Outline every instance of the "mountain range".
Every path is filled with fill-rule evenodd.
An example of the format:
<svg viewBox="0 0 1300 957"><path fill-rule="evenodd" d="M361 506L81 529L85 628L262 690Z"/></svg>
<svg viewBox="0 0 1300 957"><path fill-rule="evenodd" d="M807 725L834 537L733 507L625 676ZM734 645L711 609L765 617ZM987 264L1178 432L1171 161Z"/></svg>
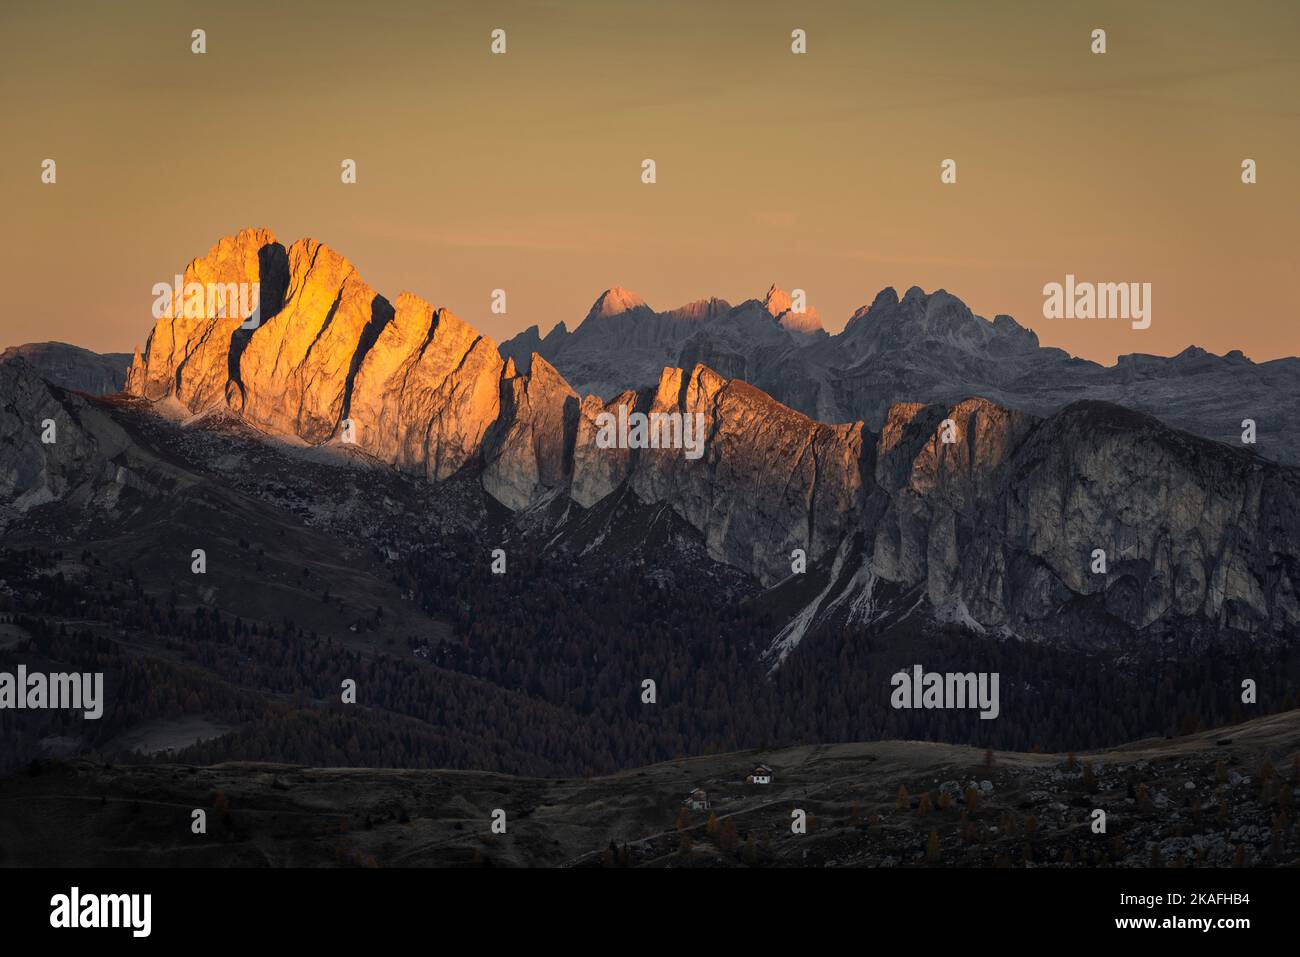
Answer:
<svg viewBox="0 0 1300 957"><path fill-rule="evenodd" d="M854 313L840 334L828 335L811 307L799 316L791 311L791 297L773 285L765 297L733 306L719 299L702 300L668 312L656 312L634 293L615 288L601 295L583 321L570 332L562 321L542 338L536 325L503 343L500 350L526 372L532 352L544 357L576 390L605 396L654 384L662 367L706 365L725 377L745 380L789 407L827 424L860 420L873 429L881 428L895 402L951 403L977 396L1009 409L1046 417L1075 401L1105 401L1153 415L1177 428L1230 444L1239 444L1245 417L1257 422L1259 455L1278 461L1300 464L1300 359L1291 356L1256 364L1236 350L1219 357L1192 345L1176 356L1124 355L1112 366L1104 366L1040 344L1037 335L1005 314L986 321L945 290L927 293L913 286L901 297L890 287Z"/></svg>
<svg viewBox="0 0 1300 957"><path fill-rule="evenodd" d="M812 631L916 613L983 634L1093 643L1149 638L1286 640L1300 628L1300 472L1243 446L1179 430L1144 412L1072 392L1072 382L1127 389L1176 408L1170 419L1194 419L1214 384L1237 368L1235 398L1258 391L1260 409L1279 409L1296 398L1284 388L1300 360L1254 365L1238 355L1122 360L1112 371L1038 347L1036 337L1005 315L985 323L947 293L882 293L836 337L792 313L780 290L734 308L716 300L658 314L623 289L606 292L574 333L556 329L525 356L520 336L501 347L450 313L406 292L391 302L371 288L344 257L310 238L284 248L268 229L249 229L223 239L184 270L186 283L260 283L260 326L244 330L240 318L160 318L128 369L124 391L177 423L225 416L269 441L440 482L471 480L548 546L588 548L617 535L618 502L663 509L700 541L709 559L738 570L789 602L789 613L769 637L764 655L775 667ZM86 399L46 384L29 364L12 360L1 367L10 401L1 420L0 490L11 514L54 501L111 504L137 478L118 426ZM601 416L620 410L703 416L706 452L697 462L672 449L603 448L596 440ZM1032 398L1039 413L960 393L972 382L996 381ZM59 442L43 445L33 427L48 417L59 423ZM600 391L581 394L544 354L557 361ZM1261 414L1261 444L1273 449L1282 426ZM830 423L849 407L865 414L858 420ZM907 387L910 402L889 398Z"/></svg>

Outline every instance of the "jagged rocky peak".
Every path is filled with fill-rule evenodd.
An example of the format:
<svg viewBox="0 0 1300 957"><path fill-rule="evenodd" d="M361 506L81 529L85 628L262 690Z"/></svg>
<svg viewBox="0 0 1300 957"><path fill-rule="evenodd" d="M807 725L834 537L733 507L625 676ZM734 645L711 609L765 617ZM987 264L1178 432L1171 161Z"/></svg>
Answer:
<svg viewBox="0 0 1300 957"><path fill-rule="evenodd" d="M860 320L879 320L904 316L914 320L925 317L930 308L930 303L938 297L936 304L940 307L951 305L964 307L960 300L950 295L943 290L938 290L933 294L928 294L919 286L909 287L901 298L894 287L890 286L882 289L874 298L871 303L856 310L846 328L850 328Z"/></svg>
<svg viewBox="0 0 1300 957"><path fill-rule="evenodd" d="M535 324L529 326L514 338L521 346L526 345L530 346L529 353L536 350L541 345L542 339L539 326Z"/></svg>
<svg viewBox="0 0 1300 957"><path fill-rule="evenodd" d="M899 299L893 287L882 290L869 306L858 309L847 325L842 336L849 345L849 353L857 357L919 349L932 349L935 344L964 353L995 356L1027 353L1038 349L1038 338L1009 316L1001 315L991 322L973 313L964 301L941 288L929 293L914 285Z"/></svg>
<svg viewBox="0 0 1300 957"><path fill-rule="evenodd" d="M51 384L20 356L0 361L0 500L0 529L14 516L61 499L72 504L112 510L121 491L136 481L132 471L116 460L131 444L122 428L85 398Z"/></svg>
<svg viewBox="0 0 1300 957"><path fill-rule="evenodd" d="M826 335L815 307L809 306L801 313L789 310L782 314L779 319L779 325L788 331L806 336L822 336Z"/></svg>
<svg viewBox="0 0 1300 957"><path fill-rule="evenodd" d="M876 308L885 308L897 306L900 301L897 291L893 286L887 286L878 292L869 309Z"/></svg>
<svg viewBox="0 0 1300 957"><path fill-rule="evenodd" d="M774 318L779 318L782 314L791 309L792 303L790 295L773 283L765 295L764 304L770 315Z"/></svg>
<svg viewBox="0 0 1300 957"><path fill-rule="evenodd" d="M908 487L912 491L937 494L951 503L969 507L979 495L992 493L992 487L1012 453L1039 421L1036 417L1004 408L982 397L971 397L951 405L903 403L891 407L877 442L876 482L883 488L896 492Z"/></svg>
<svg viewBox="0 0 1300 957"><path fill-rule="evenodd" d="M1031 353L1040 348L1040 341L1036 333L1018 323L1012 316L1005 314L996 314L993 321L993 328L998 335L995 341L1010 347L1004 350L1010 352Z"/></svg>
<svg viewBox="0 0 1300 957"><path fill-rule="evenodd" d="M883 315L891 313L899 305L900 300L895 287L889 286L881 290L869 305L858 308L850 318L843 333L849 333L854 327L871 321Z"/></svg>
<svg viewBox="0 0 1300 957"><path fill-rule="evenodd" d="M651 312L647 304L639 295L622 287L615 286L602 293L590 309L585 321L612 317L635 311Z"/></svg>
<svg viewBox="0 0 1300 957"><path fill-rule="evenodd" d="M484 441L482 484L488 493L514 511L523 509L551 491L568 484L572 474L573 440L578 427L580 399L559 373L540 355L532 354L529 374L501 379L501 414Z"/></svg>
<svg viewBox="0 0 1300 957"><path fill-rule="evenodd" d="M515 366L526 373L529 369L532 354L536 352L547 354L549 345L556 345L563 340L565 333L558 325L544 340L541 336L539 326L533 325L498 345L498 349L503 358L513 361Z"/></svg>
<svg viewBox="0 0 1300 957"><path fill-rule="evenodd" d="M502 362L494 342L411 292L399 295L395 306L369 286L346 258L317 240L301 239L285 250L268 230L246 230L224 239L185 271L195 281L260 282L263 307L253 328L246 328L241 316L165 315L157 321L143 354L133 363L128 390L150 399L176 398L192 411L225 405L262 430L318 444L340 437L345 417L350 421L349 441L403 466L439 479L458 469L477 450L483 434L497 416Z"/></svg>
<svg viewBox="0 0 1300 957"><path fill-rule="evenodd" d="M807 306L797 312L790 294L773 284L769 289L763 300L763 305L769 315L785 330L805 336L826 335L815 307Z"/></svg>
<svg viewBox="0 0 1300 957"><path fill-rule="evenodd" d="M181 288L165 294L154 302L156 321L138 361L133 361L126 380L126 391L152 399L173 396L194 412L224 402L232 371L229 363L232 338L246 319L229 295L232 285L241 307L256 289L261 320L275 312L289 276L286 252L268 228L249 228L221 239L203 256L192 260L183 272ZM162 277L162 285L172 286L172 277ZM223 290L217 300L216 290Z"/></svg>
<svg viewBox="0 0 1300 957"><path fill-rule="evenodd" d="M392 304L367 284L346 258L316 240L304 239L283 250L285 277L283 301L254 328L245 330L217 317L160 318L132 381L148 399L177 398L193 410L224 405L261 430L318 445L351 443L381 459L437 482L474 462L484 462L483 485L510 507L525 507L535 496L568 480L578 397L544 358L529 353L526 373L502 357L496 344L449 312L405 291ZM189 271L200 276L217 273L255 278L266 260L257 254L273 236L247 230L218 244L208 260ZM610 308L633 301L628 293L610 295Z"/></svg>
<svg viewBox="0 0 1300 957"><path fill-rule="evenodd" d="M962 300L942 289L927 293L918 286L913 286L906 291L900 303L900 313L910 320L922 323L928 327L938 327L975 318L972 312Z"/></svg>

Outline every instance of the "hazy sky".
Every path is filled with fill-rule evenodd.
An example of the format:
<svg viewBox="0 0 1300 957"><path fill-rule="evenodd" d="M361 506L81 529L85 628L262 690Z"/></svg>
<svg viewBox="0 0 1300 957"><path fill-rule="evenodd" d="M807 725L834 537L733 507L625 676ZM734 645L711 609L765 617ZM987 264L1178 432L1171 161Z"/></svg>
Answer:
<svg viewBox="0 0 1300 957"><path fill-rule="evenodd" d="M1300 2L1273 2L779 2L463 2L19 2L0 4L0 195L5 223L0 276L6 296L1 345L57 338L107 352L142 345L152 323L150 289L241 226L270 226L284 243L309 235L338 249L390 300L407 288L500 340L531 324L577 323L603 288L621 284L661 309L711 295L738 302L778 285L803 288L832 332L883 286L949 289L986 317L1009 312L1048 343L1106 363L1124 352L1176 353L1192 342L1219 353L1238 347L1257 360L1299 353L1297 271L1300 213ZM1152 283L1152 325L1042 318L1043 286L1070 273L1085 281ZM489 32L506 29L509 52L491 56ZM340 184L342 159L358 161L358 184ZM1240 162L1258 161L1259 184L1241 184ZM489 312L495 287L507 289L508 315ZM1106 28L1108 53L1090 53L1090 31ZM807 30L808 54L790 53L792 29ZM58 184L40 183L42 159L57 160ZM957 160L957 184L940 184L942 159ZM190 32L206 29L208 53L192 55ZM657 161L658 183L641 184L642 159Z"/></svg>

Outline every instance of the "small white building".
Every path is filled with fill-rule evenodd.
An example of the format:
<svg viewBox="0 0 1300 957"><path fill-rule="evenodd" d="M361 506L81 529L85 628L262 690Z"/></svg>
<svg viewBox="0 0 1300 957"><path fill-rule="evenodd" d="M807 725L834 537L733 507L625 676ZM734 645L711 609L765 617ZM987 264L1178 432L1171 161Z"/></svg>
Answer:
<svg viewBox="0 0 1300 957"><path fill-rule="evenodd" d="M770 785L774 779L774 773L773 769L765 764L758 764L746 779L746 783L760 785Z"/></svg>
<svg viewBox="0 0 1300 957"><path fill-rule="evenodd" d="M707 810L709 807L709 800L706 792L700 788L696 788L691 791L683 803L687 807L692 810L698 811Z"/></svg>

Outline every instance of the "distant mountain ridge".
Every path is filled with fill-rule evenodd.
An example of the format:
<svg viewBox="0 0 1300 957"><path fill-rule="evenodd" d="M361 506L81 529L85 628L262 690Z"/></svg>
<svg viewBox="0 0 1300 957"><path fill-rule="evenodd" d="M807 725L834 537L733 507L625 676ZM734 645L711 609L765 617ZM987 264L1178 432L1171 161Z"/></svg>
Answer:
<svg viewBox="0 0 1300 957"><path fill-rule="evenodd" d="M132 358L131 354L119 353L99 354L71 344L51 341L38 343L29 343L8 348L0 353L0 363L20 356L46 379L58 386L93 395L102 395L120 392L124 386L126 374Z"/></svg>
<svg viewBox="0 0 1300 957"><path fill-rule="evenodd" d="M914 286L900 299L893 288L883 289L870 304L856 311L840 334L827 335L812 311L800 317L789 311L789 298L774 286L763 300L753 299L734 307L716 298L706 315L690 306L660 314L625 289L613 301L636 303L621 312L603 305L570 332L562 322L543 338L535 326L502 344L501 351L526 369L527 354L535 351L553 365L576 390L606 396L652 384L663 366L689 367L701 362L729 377L744 379L790 407L828 424L858 420L878 429L896 402L954 402L977 395L1006 407L1044 416L1080 400L1108 401L1151 414L1179 428L1223 442L1239 442L1244 418L1256 421L1259 455L1290 464L1300 463L1300 358L1284 358L1256 364L1236 350L1219 357L1193 346L1173 358L1131 353L1107 367L1040 344L1037 335L1005 314L988 321L974 314L960 299L942 290L928 294Z"/></svg>
<svg viewBox="0 0 1300 957"><path fill-rule="evenodd" d="M653 386L608 397L578 393L540 353L530 354L527 370L451 313L404 292L392 303L372 290L343 257L312 239L282 247L268 230L245 230L189 264L186 281L262 282L262 325L245 333L236 319L161 318L132 363L125 391L185 417L219 410L285 443L313 446L438 481L468 477L516 517L558 543L581 524L590 549L617 530L617 509L601 511L616 495L666 507L699 535L709 556L778 589L799 578L793 558L802 552L817 590L773 640L769 652L775 664L817 626L866 625L884 615L922 611L933 619L992 634L1123 642L1141 631L1161 638L1206 639L1225 633L1286 640L1300 628L1300 471L1169 427L1149 416L1098 401L1077 401L1045 418L974 397L953 403L899 402L885 409L881 424L817 422L749 383L700 364L660 369ZM20 510L77 495L81 501L109 501L142 476L120 456L117 433L94 408L52 391L18 361L0 367L24 402L0 417L0 431L22 447L12 463L0 456L3 501ZM954 299L914 293L900 302L886 293L848 329L862 362L886 353L903 320L922 321L924 335L975 356L1034 354L1033 334L1003 322L972 327ZM602 298L588 318L592 338L637 335L648 350L736 310L716 300L661 316L621 291ZM706 438L703 457L693 461L677 449L604 448L597 440L601 417L622 407L638 412L700 415ZM737 324L787 339L779 296L741 306ZM87 440L41 446L32 425L63 407L60 429ZM801 353L826 348L835 338L812 335ZM1096 549L1106 551L1106 569L1093 571Z"/></svg>

